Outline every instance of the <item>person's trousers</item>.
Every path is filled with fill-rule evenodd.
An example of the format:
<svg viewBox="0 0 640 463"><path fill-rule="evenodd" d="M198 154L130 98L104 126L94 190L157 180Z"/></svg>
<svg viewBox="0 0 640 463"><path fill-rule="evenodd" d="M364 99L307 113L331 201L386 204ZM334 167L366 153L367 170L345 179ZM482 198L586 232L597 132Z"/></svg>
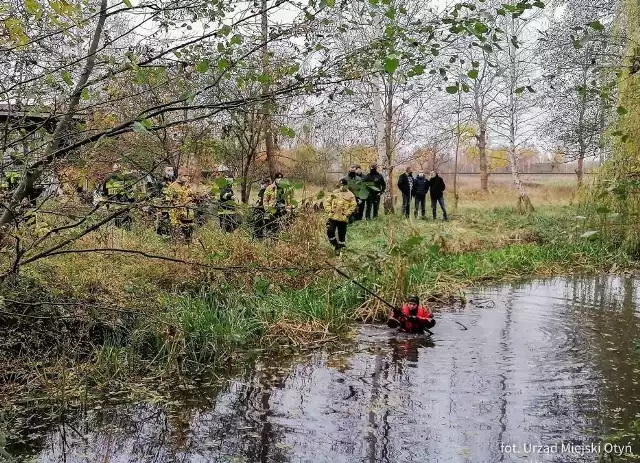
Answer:
<svg viewBox="0 0 640 463"><path fill-rule="evenodd" d="M347 223L351 224L357 221L361 221L363 219L365 207L365 201L357 199L358 203L357 204L356 209L353 214L349 217L349 222Z"/></svg>
<svg viewBox="0 0 640 463"><path fill-rule="evenodd" d="M376 218L378 215L380 200L380 195L371 195L367 198L366 203L365 218L368 219Z"/></svg>
<svg viewBox="0 0 640 463"><path fill-rule="evenodd" d="M433 220L437 218L437 204L439 203L442 210L444 219L447 220L447 213L445 205L444 197L442 196L436 199L431 198L431 203L433 216Z"/></svg>
<svg viewBox="0 0 640 463"><path fill-rule="evenodd" d="M327 235L330 243L337 249L345 246L347 227L347 222L343 222L335 220L329 219L327 223Z"/></svg>
<svg viewBox="0 0 640 463"><path fill-rule="evenodd" d="M225 214L220 214L219 219L220 217L220 223L221 229L227 233L231 233L237 229L239 224L238 218L236 214L230 213Z"/></svg>
<svg viewBox="0 0 640 463"><path fill-rule="evenodd" d="M265 212L264 208L254 208L252 217L254 236L256 238L263 238L265 235L265 228L266 224L265 217Z"/></svg>
<svg viewBox="0 0 640 463"><path fill-rule="evenodd" d="M115 226L119 228L123 228L128 231L131 230L132 226L133 219L129 211L126 212L116 217L115 216L114 222Z"/></svg>
<svg viewBox="0 0 640 463"><path fill-rule="evenodd" d="M402 192L402 198L403 202L402 207L402 214L406 216L408 218L410 214L410 203L411 197L409 193Z"/></svg>
<svg viewBox="0 0 640 463"><path fill-rule="evenodd" d="M265 225L267 234L271 236L277 235L281 229L285 227L287 219L288 219L286 211L282 210L279 210L273 214L269 214Z"/></svg>
<svg viewBox="0 0 640 463"><path fill-rule="evenodd" d="M419 196L415 196L415 207L414 214L416 218L418 215L418 210L420 209L422 219L423 218L424 218L426 214L425 195L421 195Z"/></svg>
<svg viewBox="0 0 640 463"><path fill-rule="evenodd" d="M356 201L358 201L355 212L354 212L350 218L350 223L354 222L355 221L359 221L363 219L364 212L365 206L365 201L359 199Z"/></svg>

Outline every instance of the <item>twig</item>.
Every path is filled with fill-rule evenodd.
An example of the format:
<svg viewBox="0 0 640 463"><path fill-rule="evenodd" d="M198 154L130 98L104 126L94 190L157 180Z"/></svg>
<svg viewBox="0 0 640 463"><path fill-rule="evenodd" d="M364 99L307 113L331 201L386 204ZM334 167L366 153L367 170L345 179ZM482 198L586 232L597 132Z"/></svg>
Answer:
<svg viewBox="0 0 640 463"><path fill-rule="evenodd" d="M223 271L235 270L274 271L289 271L293 270L315 272L323 270L328 270L332 266L324 267L308 267L294 266L290 267L244 266L215 266L199 262L183 260L166 256L151 254L144 251L130 249L112 248L91 248L89 249L72 249L47 252L45 257L64 254L100 252L115 252L139 255L152 259L157 259L216 270ZM31 258L23 262L23 264L32 262L36 258Z"/></svg>

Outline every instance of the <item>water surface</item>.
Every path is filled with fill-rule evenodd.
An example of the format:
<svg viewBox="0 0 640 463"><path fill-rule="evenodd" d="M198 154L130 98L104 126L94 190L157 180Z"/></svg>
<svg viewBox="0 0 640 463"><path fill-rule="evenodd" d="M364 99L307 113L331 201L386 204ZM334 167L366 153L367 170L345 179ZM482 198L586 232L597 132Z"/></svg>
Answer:
<svg viewBox="0 0 640 463"><path fill-rule="evenodd" d="M291 361L261 359L243 375L229 380L222 389L190 391L185 399L166 405L142 403L86 410L49 429L35 450L37 462L475 462L543 461L566 462L598 461L599 454L581 452L579 446L599 443L603 452L603 437L628 428L640 417L640 357L632 341L640 338L638 280L600 277L546 280L482 290L470 295L471 303L439 317L432 337L397 335L383 327L363 326L355 344L317 352ZM547 453L538 453L526 445L550 446ZM636 453L640 452L633 440L622 439L631 442ZM464 331L454 320L469 328Z"/></svg>

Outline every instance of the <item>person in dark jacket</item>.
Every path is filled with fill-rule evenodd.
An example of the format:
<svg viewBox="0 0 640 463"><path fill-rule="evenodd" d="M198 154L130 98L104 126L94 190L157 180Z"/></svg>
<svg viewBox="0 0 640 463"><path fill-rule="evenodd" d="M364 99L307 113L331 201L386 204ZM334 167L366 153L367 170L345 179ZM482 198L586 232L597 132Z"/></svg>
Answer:
<svg viewBox="0 0 640 463"><path fill-rule="evenodd" d="M347 182L348 189L353 193L356 198L357 204L356 210L354 212L349 218L349 222L350 224L356 221L362 220L364 211L364 200L360 199L359 196L363 180L362 172L359 165L355 164L350 167L350 168L345 179Z"/></svg>
<svg viewBox="0 0 640 463"><path fill-rule="evenodd" d="M426 194L430 186L429 181L425 176L424 171L421 169L414 180L414 188L415 206L414 215L417 219L418 215L418 210L420 206L421 218L424 219L426 214L425 207L425 202Z"/></svg>
<svg viewBox="0 0 640 463"><path fill-rule="evenodd" d="M230 233L234 231L238 227L239 223L236 210L237 208L237 204L234 197L233 184L233 178L227 178L227 184L221 189L219 197L220 204L220 208L218 212L220 224L223 231Z"/></svg>
<svg viewBox="0 0 640 463"><path fill-rule="evenodd" d="M404 173L400 175L397 186L402 194L403 203L402 206L402 213L408 219L410 214L410 209L411 199L414 194L414 179L412 175L412 169L409 165Z"/></svg>
<svg viewBox="0 0 640 463"><path fill-rule="evenodd" d="M254 207L253 208L253 213L252 217L254 236L256 238L264 238L265 234L266 220L266 212L264 206L264 192L271 182L270 179L263 179L260 180L258 198Z"/></svg>
<svg viewBox="0 0 640 463"><path fill-rule="evenodd" d="M386 189L386 183L383 176L378 172L376 163L371 163L369 174L365 176L364 181L369 187L369 194L366 200L365 218L369 220L378 217L380 198ZM375 189L371 189L372 185Z"/></svg>
<svg viewBox="0 0 640 463"><path fill-rule="evenodd" d="M257 204L256 203L257 207L264 207L264 194L266 189L269 185L271 183L269 179L261 179L260 181L259 188Z"/></svg>
<svg viewBox="0 0 640 463"><path fill-rule="evenodd" d="M120 167L117 163L112 166L112 172L105 180L102 187L102 195L109 201L113 201L121 203L132 203L135 201L133 193L133 186L136 182L131 175L127 175ZM114 223L116 227L123 228L127 230L131 230L133 218L129 210L115 218ZM107 203L107 209L109 209L109 203Z"/></svg>
<svg viewBox="0 0 640 463"><path fill-rule="evenodd" d="M448 219L443 194L445 190L445 185L444 180L440 177L436 171L431 171L431 178L429 182L432 211L434 221L437 217L437 204L439 203L443 213L443 217L446 222Z"/></svg>

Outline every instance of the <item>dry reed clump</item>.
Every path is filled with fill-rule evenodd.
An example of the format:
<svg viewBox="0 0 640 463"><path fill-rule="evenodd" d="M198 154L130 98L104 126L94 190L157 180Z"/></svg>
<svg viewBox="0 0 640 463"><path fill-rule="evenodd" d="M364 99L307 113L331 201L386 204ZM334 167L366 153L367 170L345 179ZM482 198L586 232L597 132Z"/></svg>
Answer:
<svg viewBox="0 0 640 463"><path fill-rule="evenodd" d="M285 318L269 325L265 337L266 345L288 344L296 346L306 345L312 342L325 342L333 340L337 338L335 334L331 332L328 324L318 320L314 320L302 323L302 322L290 320Z"/></svg>
<svg viewBox="0 0 640 463"><path fill-rule="evenodd" d="M288 228L281 231L279 236L262 240L256 240L243 233L225 234L218 229L208 228L202 230L198 237L204 251L204 256L213 265L221 267L246 267L248 270L232 269L225 273L226 280L231 283L240 285L246 289L252 287L255 278L258 277L269 280L275 287L298 288L306 286L316 278L314 272L294 269L309 267L319 267L326 258L326 254L320 245L320 217L315 214L298 216Z"/></svg>
<svg viewBox="0 0 640 463"><path fill-rule="evenodd" d="M101 300L116 303L129 301L134 294L145 295L147 299L153 294L179 286L200 277L199 268L178 263L146 258L140 255L105 251L101 252L75 253L63 254L40 260L33 264L42 281L51 291L60 295L91 301ZM141 251L153 255L166 256L179 259L189 257L178 248L169 254L159 240L149 239L148 234L127 233L113 227L108 227L100 233L85 236L74 244L73 249L95 249L110 248Z"/></svg>
<svg viewBox="0 0 640 463"><path fill-rule="evenodd" d="M402 304L407 291L408 281L408 272L410 267L410 263L408 259L404 257L394 257L387 262L379 279L387 284L381 285L375 284L371 289L383 299L395 307L400 307ZM390 312L390 307L379 299L374 297L370 297L354 311L354 318L364 323L385 320Z"/></svg>

